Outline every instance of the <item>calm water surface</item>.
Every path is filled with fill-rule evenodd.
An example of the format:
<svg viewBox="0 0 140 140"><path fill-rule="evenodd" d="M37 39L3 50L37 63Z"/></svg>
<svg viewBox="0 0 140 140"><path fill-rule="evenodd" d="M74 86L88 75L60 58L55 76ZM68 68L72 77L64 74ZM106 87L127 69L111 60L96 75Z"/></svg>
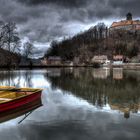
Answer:
<svg viewBox="0 0 140 140"><path fill-rule="evenodd" d="M0 140L140 140L140 71L125 70L119 69L112 69L114 70L106 69L72 68L65 69L55 69L33 70L7 71L0 71L0 85L4 85L20 87L26 87L43 88L42 99L42 106L31 112L25 118L25 115L19 116L13 119L2 122L0 117Z"/></svg>

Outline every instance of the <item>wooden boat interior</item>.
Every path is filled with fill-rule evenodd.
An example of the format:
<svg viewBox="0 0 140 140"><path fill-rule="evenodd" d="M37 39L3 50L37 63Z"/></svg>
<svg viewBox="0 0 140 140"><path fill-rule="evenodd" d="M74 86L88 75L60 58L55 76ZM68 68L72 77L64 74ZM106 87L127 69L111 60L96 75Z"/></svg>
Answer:
<svg viewBox="0 0 140 140"><path fill-rule="evenodd" d="M22 88L8 87L0 87L0 103L2 103L10 101L15 99L22 98L22 97L30 95L36 92L41 91L41 89L37 89L27 88Z"/></svg>

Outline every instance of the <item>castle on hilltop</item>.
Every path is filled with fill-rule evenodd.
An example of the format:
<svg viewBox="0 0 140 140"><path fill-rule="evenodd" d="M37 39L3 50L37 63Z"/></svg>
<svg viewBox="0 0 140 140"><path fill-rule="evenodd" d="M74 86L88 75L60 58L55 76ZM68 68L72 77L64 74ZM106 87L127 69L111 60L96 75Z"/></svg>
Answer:
<svg viewBox="0 0 140 140"><path fill-rule="evenodd" d="M130 13L129 12L126 16L126 20L122 20L118 22L113 22L110 28L110 30L122 29L123 30L138 31L140 31L140 20L133 20L132 14Z"/></svg>

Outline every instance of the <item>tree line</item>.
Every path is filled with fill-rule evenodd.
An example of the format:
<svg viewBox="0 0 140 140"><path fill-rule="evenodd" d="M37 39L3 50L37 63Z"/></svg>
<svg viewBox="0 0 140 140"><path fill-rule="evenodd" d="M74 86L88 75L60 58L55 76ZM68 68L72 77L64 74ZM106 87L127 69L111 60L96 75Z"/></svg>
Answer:
<svg viewBox="0 0 140 140"><path fill-rule="evenodd" d="M59 42L55 41L52 41L51 45L48 51L46 52L45 57L54 56L59 56L64 60L73 60L75 56L76 57L79 57L82 63L83 62L87 62L95 55L107 55L111 60L113 55L118 54L123 55L129 58L131 58L138 55L138 54L140 50L139 46L140 42L140 34L136 31L131 31L120 29L111 31L104 23L98 23L98 24L88 30L78 34L70 38L64 39L63 40Z"/></svg>

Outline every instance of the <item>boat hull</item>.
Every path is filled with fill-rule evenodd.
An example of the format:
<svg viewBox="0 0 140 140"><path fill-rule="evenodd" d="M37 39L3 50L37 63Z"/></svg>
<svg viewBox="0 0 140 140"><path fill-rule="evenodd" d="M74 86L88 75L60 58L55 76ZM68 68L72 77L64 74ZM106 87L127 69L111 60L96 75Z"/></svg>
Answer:
<svg viewBox="0 0 140 140"><path fill-rule="evenodd" d="M0 113L0 123L13 119L19 117L23 115L25 115L32 112L36 109L42 106L41 98L39 98L35 100L34 101L21 106L15 109L10 110L6 111Z"/></svg>
<svg viewBox="0 0 140 140"><path fill-rule="evenodd" d="M27 96L20 98L12 100L8 102L2 103L0 105L0 113L3 112L4 112L20 108L23 106L25 106L25 105L33 102L41 98L41 92L43 91L39 91L37 92L36 92Z"/></svg>

